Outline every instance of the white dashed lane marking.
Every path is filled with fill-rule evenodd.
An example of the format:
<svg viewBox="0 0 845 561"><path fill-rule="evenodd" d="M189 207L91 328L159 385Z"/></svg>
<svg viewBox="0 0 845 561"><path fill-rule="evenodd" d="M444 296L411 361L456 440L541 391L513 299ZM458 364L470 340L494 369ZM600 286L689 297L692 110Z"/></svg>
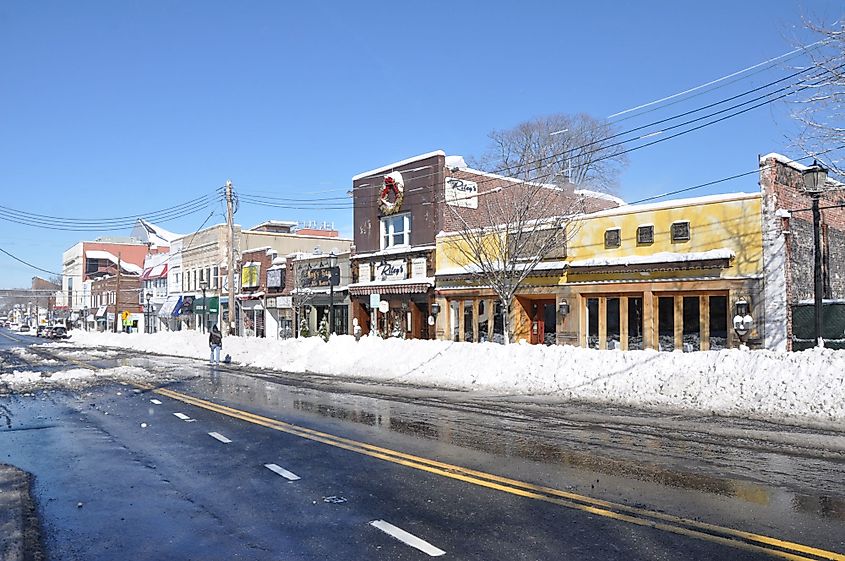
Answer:
<svg viewBox="0 0 845 561"><path fill-rule="evenodd" d="M421 539L383 520L377 520L369 523L373 526L408 545L417 549L433 557L444 555L444 551Z"/></svg>
<svg viewBox="0 0 845 561"><path fill-rule="evenodd" d="M188 416L182 413L178 412L177 413L173 413L173 415L182 420L189 422L193 420Z"/></svg>
<svg viewBox="0 0 845 561"><path fill-rule="evenodd" d="M285 478L291 481L299 480L301 478L293 473L277 465L277 464L272 463L270 464L265 464L264 467Z"/></svg>
<svg viewBox="0 0 845 561"><path fill-rule="evenodd" d="M160 400L156 399L150 399L150 402L156 405L161 405L162 403Z"/></svg>
<svg viewBox="0 0 845 561"><path fill-rule="evenodd" d="M232 442L231 440L219 433L215 432L210 432L207 434L213 438L214 438L223 443L227 443L227 444Z"/></svg>

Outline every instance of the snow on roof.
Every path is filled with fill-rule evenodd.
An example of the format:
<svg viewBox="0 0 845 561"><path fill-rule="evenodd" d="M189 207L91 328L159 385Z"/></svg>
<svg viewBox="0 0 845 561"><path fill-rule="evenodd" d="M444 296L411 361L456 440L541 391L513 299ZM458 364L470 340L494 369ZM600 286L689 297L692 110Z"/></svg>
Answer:
<svg viewBox="0 0 845 561"><path fill-rule="evenodd" d="M110 252L99 250L86 250L85 255L86 259L105 259L117 264L118 258ZM120 260L121 268L126 271L139 274L139 275L143 272L143 268L124 260Z"/></svg>
<svg viewBox="0 0 845 561"><path fill-rule="evenodd" d="M148 241L156 245L162 245L166 246L176 239L183 237L183 235L174 233L164 229L143 219L139 218L137 226L133 230L133 235L137 231L144 234Z"/></svg>
<svg viewBox="0 0 845 561"><path fill-rule="evenodd" d="M725 248L718 249L701 252L678 253L672 252L660 252L648 255L638 256L612 257L601 257L570 261L570 267L628 266L638 264L675 263L732 258L736 255L731 249Z"/></svg>
<svg viewBox="0 0 845 561"><path fill-rule="evenodd" d="M557 185L553 183L539 183L501 175L472 168L466 167L461 170L462 171L491 178L503 180L515 183L538 186L557 189Z"/></svg>
<svg viewBox="0 0 845 561"><path fill-rule="evenodd" d="M436 272L436 276L446 276L472 274L479 274L483 272L480 266L474 263L470 263L462 266L446 267L439 267ZM563 269L567 267L567 262L562 260L555 260L551 261L541 261L535 264L532 269L534 271L550 271ZM529 264L516 263L512 265L514 270L523 270L529 266ZM497 264L491 263L490 266L496 265L497 269L501 270L501 263Z"/></svg>
<svg viewBox="0 0 845 561"><path fill-rule="evenodd" d="M444 151L440 150L435 151L412 157L361 173L352 177L353 182L354 181L368 177L414 162L436 156L446 156Z"/></svg>
<svg viewBox="0 0 845 561"><path fill-rule="evenodd" d="M618 197L612 195L608 193L601 192L585 189L577 189L573 191L577 195L601 199L609 201L616 203L620 206L624 206L628 204L622 199Z"/></svg>
<svg viewBox="0 0 845 561"><path fill-rule="evenodd" d="M768 160L773 158L780 163L793 168L798 171L805 171L809 169L809 167L778 153L773 152L760 157L759 164L764 166Z"/></svg>
<svg viewBox="0 0 845 561"><path fill-rule="evenodd" d="M689 206L697 206L716 203L761 198L762 196L760 192L752 193L736 192L738 193L731 193L708 195L698 197L679 199L673 199L654 203L636 204L626 204L622 206L586 214L579 217L585 219L596 217L612 216L633 213L637 213L661 210Z"/></svg>
<svg viewBox="0 0 845 561"><path fill-rule="evenodd" d="M446 156L445 160L445 164L446 168L450 169L457 168L466 168L467 165L463 157L458 155L452 156Z"/></svg>

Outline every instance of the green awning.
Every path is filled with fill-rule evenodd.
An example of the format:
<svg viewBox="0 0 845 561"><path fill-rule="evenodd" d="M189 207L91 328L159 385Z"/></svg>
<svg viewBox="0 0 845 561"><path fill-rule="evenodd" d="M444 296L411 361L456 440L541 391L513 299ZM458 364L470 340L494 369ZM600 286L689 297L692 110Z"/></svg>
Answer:
<svg viewBox="0 0 845 561"><path fill-rule="evenodd" d="M208 313L213 314L218 313L219 309L219 297L209 297L206 299L208 302ZM204 301L202 297L194 299L193 310L193 314L203 314L205 311Z"/></svg>

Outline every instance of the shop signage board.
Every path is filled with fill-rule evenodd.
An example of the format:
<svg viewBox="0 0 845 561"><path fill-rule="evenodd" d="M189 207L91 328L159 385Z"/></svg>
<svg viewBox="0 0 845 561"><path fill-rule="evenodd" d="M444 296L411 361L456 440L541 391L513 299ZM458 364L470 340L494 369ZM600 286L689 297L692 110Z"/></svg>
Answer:
<svg viewBox="0 0 845 561"><path fill-rule="evenodd" d="M283 296L277 298L277 304L279 308L293 308L293 296Z"/></svg>
<svg viewBox="0 0 845 561"><path fill-rule="evenodd" d="M445 201L449 206L478 209L478 184L474 182L456 178L446 178L445 187Z"/></svg>
<svg viewBox="0 0 845 561"><path fill-rule="evenodd" d="M267 284L268 288L279 288L283 287L283 269L271 269L267 271Z"/></svg>
<svg viewBox="0 0 845 561"><path fill-rule="evenodd" d="M370 263L359 263L359 269L358 282L370 282L371 278L371 267Z"/></svg>
<svg viewBox="0 0 845 561"><path fill-rule="evenodd" d="M407 278L406 269L406 261L402 259L400 260L396 260L386 261L376 264L376 280L383 281L402 280Z"/></svg>
<svg viewBox="0 0 845 561"><path fill-rule="evenodd" d="M316 267L302 270L300 277L300 286L306 288L338 286L339 282L340 272L339 267Z"/></svg>
<svg viewBox="0 0 845 561"><path fill-rule="evenodd" d="M266 300L266 307L269 309L275 309L277 306L277 301L275 297L267 297Z"/></svg>
<svg viewBox="0 0 845 561"><path fill-rule="evenodd" d="M427 261L426 257L421 257L412 259L411 266L411 278L422 278L426 277Z"/></svg>
<svg viewBox="0 0 845 561"><path fill-rule="evenodd" d="M370 294L370 307L371 309L375 309L379 307L379 303L381 299L379 293L373 293L375 294Z"/></svg>
<svg viewBox="0 0 845 561"><path fill-rule="evenodd" d="M378 308L381 313L387 313L389 310L389 302L385 300L381 300L379 303Z"/></svg>

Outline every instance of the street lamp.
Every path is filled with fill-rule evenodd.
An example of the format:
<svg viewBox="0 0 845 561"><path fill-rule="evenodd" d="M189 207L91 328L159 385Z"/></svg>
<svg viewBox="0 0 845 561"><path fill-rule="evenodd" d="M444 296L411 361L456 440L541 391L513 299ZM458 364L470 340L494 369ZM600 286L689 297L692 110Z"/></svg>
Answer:
<svg viewBox="0 0 845 561"><path fill-rule="evenodd" d="M330 326L329 333L334 335L335 329L335 312L333 299L334 297L334 273L338 260L337 256L332 249L328 259L329 263L329 274L330 296Z"/></svg>
<svg viewBox="0 0 845 561"><path fill-rule="evenodd" d="M145 294L146 304L145 333L152 333L152 325L151 327L152 319L152 313L150 301L153 295L150 291Z"/></svg>
<svg viewBox="0 0 845 561"><path fill-rule="evenodd" d="M203 297L203 332L205 332L207 328L207 312L208 306L206 298L206 291L208 287L208 282L203 279L200 283L200 287L202 291Z"/></svg>
<svg viewBox="0 0 845 561"><path fill-rule="evenodd" d="M83 316L84 328L86 332L88 329L87 327L88 323L88 316L89 310L87 306L83 307ZM48 322L49 324L49 319Z"/></svg>
<svg viewBox="0 0 845 561"><path fill-rule="evenodd" d="M824 342L822 336L822 299L823 295L822 264L820 229L820 217L819 200L827 179L827 169L815 160L813 165L803 172L804 190L812 199L812 208L814 239L814 298L815 330L816 346L824 347Z"/></svg>

